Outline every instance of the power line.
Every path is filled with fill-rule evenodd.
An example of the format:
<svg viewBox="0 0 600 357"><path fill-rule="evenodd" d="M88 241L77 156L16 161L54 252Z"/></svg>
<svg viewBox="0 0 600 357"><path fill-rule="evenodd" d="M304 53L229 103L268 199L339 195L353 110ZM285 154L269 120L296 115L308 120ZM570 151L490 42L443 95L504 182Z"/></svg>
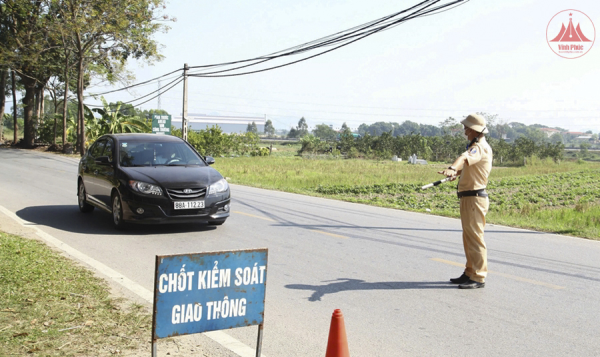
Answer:
<svg viewBox="0 0 600 357"><path fill-rule="evenodd" d="M204 73L195 73L189 75L196 77L225 77L245 75L271 70L298 63L324 54L335 50L365 38L376 33L406 21L426 15L433 15L442 9L455 5L465 0L456 0L452 2L429 9L441 0L427 0L409 8L396 13L353 28L330 36L294 47L290 49L277 52L274 54L240 61L221 63L212 65L192 66L189 68L198 68L211 69L218 66L227 66L250 62L251 63L223 70ZM323 47L328 47L338 43L342 43L335 47L304 58L279 65L261 69L239 73L219 74L220 73L229 72L257 65L282 57L295 55ZM399 19L391 20L404 13L414 10L418 9L413 12Z"/></svg>
<svg viewBox="0 0 600 357"><path fill-rule="evenodd" d="M435 14L439 10L452 6L455 7L464 0L458 0L432 8L431 7L442 0L425 0L413 6L398 12L335 34L265 56L244 60L210 65L202 66L191 66L190 69L197 68L213 69L220 67L250 62L249 64L217 71L202 73L202 69L188 74L188 76L203 77L223 77L244 75L266 71L294 64L316 57L343 47L376 33L409 20L422 16ZM247 72L228 74L218 74L220 73L229 72L257 65L277 58L295 55L324 47L329 47L339 43L342 43L335 47L298 60L267 68ZM93 96L108 94L147 84L182 70L178 69L161 76L139 83L114 90L89 95ZM158 97L160 103L161 88L160 83L158 90L124 103L125 104L133 103L154 93L159 92L153 99ZM411 11L413 12L399 19L391 21L398 16ZM137 106L149 102L145 101L136 105ZM165 87L176 81L176 79L165 86Z"/></svg>
<svg viewBox="0 0 600 357"><path fill-rule="evenodd" d="M181 68L176 70L160 76L146 81L131 85L121 88L114 90L109 91L100 93L92 93L88 95L92 96L97 96L116 92L129 89L149 83L159 79L170 75L176 72L183 70L183 68Z"/></svg>
<svg viewBox="0 0 600 357"><path fill-rule="evenodd" d="M140 103L133 105L135 107L140 106L158 97L162 94L167 92L178 84L182 82L184 78L176 78L176 79L168 83L164 86L154 91L136 99L129 101L125 102L121 102L121 104L130 104L133 102L137 101L150 95L154 93L159 92L158 95L155 96L141 103ZM84 103L86 106L91 107L102 107L104 106L93 105ZM178 81L175 83L170 87L166 89L161 92L160 91L174 82Z"/></svg>
<svg viewBox="0 0 600 357"><path fill-rule="evenodd" d="M160 92L158 95L151 98L141 103L136 104L134 107L138 107L156 98L162 94ZM166 93L167 92L171 89L175 87L175 86L183 81L183 78L181 79L170 87L164 90L162 93Z"/></svg>

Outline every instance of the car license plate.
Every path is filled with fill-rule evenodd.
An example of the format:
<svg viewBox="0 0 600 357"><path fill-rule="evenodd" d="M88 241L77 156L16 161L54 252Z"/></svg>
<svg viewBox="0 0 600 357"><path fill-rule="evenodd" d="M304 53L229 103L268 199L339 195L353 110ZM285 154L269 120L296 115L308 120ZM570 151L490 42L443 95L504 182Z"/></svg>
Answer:
<svg viewBox="0 0 600 357"><path fill-rule="evenodd" d="M193 209L204 208L205 206L205 202L203 201L177 201L179 202L174 202L174 209Z"/></svg>

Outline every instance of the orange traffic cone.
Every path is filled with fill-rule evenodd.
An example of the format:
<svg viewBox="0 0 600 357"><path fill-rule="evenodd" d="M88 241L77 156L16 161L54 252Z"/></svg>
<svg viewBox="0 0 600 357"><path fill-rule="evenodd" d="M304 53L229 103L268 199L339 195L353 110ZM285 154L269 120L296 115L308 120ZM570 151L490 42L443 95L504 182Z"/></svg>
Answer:
<svg viewBox="0 0 600 357"><path fill-rule="evenodd" d="M330 328L329 336L326 353L326 357L350 357L344 321L343 315L340 309L336 309L333 313Z"/></svg>

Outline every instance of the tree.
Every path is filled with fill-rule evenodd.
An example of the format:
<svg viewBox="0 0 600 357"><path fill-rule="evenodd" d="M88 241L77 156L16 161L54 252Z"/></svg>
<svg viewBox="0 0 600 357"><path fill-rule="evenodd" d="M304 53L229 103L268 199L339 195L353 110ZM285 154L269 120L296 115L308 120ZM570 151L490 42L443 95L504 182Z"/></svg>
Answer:
<svg viewBox="0 0 600 357"><path fill-rule="evenodd" d="M444 134L448 134L452 135L455 130L460 129L462 128L461 124L454 118L453 117L449 117L443 121L439 123L439 126L442 130Z"/></svg>
<svg viewBox="0 0 600 357"><path fill-rule="evenodd" d="M516 139L510 154L512 160L516 162L520 159L524 159L524 158L532 156L536 150L536 146L534 141L524 136L523 136Z"/></svg>
<svg viewBox="0 0 600 357"><path fill-rule="evenodd" d="M0 140L4 139L3 138L3 131L4 115L6 99L6 93L5 89L6 89L8 70L4 67L4 68L0 67Z"/></svg>
<svg viewBox="0 0 600 357"><path fill-rule="evenodd" d="M119 102L113 103L112 102L108 104L110 110L113 111L117 111L117 107L119 113L125 116L131 117L132 116L139 116L139 117L143 116L143 114L141 110L135 108L132 104L128 103L124 103L121 101L117 101Z"/></svg>
<svg viewBox="0 0 600 357"><path fill-rule="evenodd" d="M19 79L25 90L25 94L22 100L24 107L24 145L31 148L34 144L35 130L33 121L34 115L35 98L56 69L53 61L56 57L56 48L52 23L55 18L49 11L48 5L40 0L4 0L0 5L0 30L2 38L2 46L0 46L0 66L11 68L19 74Z"/></svg>
<svg viewBox="0 0 600 357"><path fill-rule="evenodd" d="M151 120L154 114L155 115L170 115L166 110L160 109L151 109L149 110L144 110L141 112L141 116L147 120ZM139 114L139 109L138 112Z"/></svg>
<svg viewBox="0 0 600 357"><path fill-rule="evenodd" d="M322 140L333 140L336 138L337 132L330 127L329 125L323 124L318 124L312 131L313 135L318 138Z"/></svg>
<svg viewBox="0 0 600 357"><path fill-rule="evenodd" d="M142 59L148 61L160 59L157 49L157 44L152 38L153 34L167 27L156 22L159 8L163 7L163 0L131 0L127 1L109 0L61 0L56 8L60 17L65 19L64 37L73 44L73 52L77 65L77 96L79 105L78 116L79 130L78 137L85 138L85 133L83 99L84 81L86 70L93 65L97 71L102 72L111 81L116 79L116 74L122 71L125 63L129 58ZM78 148L82 156L86 150L84 140L80 140Z"/></svg>
<svg viewBox="0 0 600 357"><path fill-rule="evenodd" d="M298 131L297 136L298 137L302 137L308 134L308 126L304 117L301 117L301 118L298 123L298 125L296 129Z"/></svg>
<svg viewBox="0 0 600 357"><path fill-rule="evenodd" d="M347 128L348 130L348 127L346 123L347 122L344 122L341 127L341 130L342 132L346 130Z"/></svg>
<svg viewBox="0 0 600 357"><path fill-rule="evenodd" d="M254 121L253 122L248 124L246 132L248 132L252 133L257 134L258 130L256 125Z"/></svg>
<svg viewBox="0 0 600 357"><path fill-rule="evenodd" d="M582 158L586 158L589 156L589 152L588 149L592 146L588 143L584 143L586 142L580 144L580 149L579 156Z"/></svg>
<svg viewBox="0 0 600 357"><path fill-rule="evenodd" d="M292 127L287 135L288 138L297 138L299 137L299 133L297 129Z"/></svg>
<svg viewBox="0 0 600 357"><path fill-rule="evenodd" d="M555 133L549 138L550 140L550 142L555 144L558 143L563 143L563 138L561 134L559 133Z"/></svg>
<svg viewBox="0 0 600 357"><path fill-rule="evenodd" d="M398 129L396 130L399 134L394 133L396 137L398 135L403 135L420 134L420 126L418 123L410 121L405 121L401 124L400 124Z"/></svg>
<svg viewBox="0 0 600 357"><path fill-rule="evenodd" d="M271 137L272 136L275 134L275 129L270 119L267 119L264 128L264 133L268 135L267 136Z"/></svg>

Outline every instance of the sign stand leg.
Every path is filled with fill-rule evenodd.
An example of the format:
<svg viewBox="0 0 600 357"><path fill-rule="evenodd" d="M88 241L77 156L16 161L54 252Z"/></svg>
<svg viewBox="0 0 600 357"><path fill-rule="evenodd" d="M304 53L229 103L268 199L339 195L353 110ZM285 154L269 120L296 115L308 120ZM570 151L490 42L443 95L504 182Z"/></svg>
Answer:
<svg viewBox="0 0 600 357"><path fill-rule="evenodd" d="M151 356L153 357L157 357L157 345L155 340L153 340L152 343L152 349L151 354L152 352Z"/></svg>
<svg viewBox="0 0 600 357"><path fill-rule="evenodd" d="M256 357L260 357L261 355L262 344L263 330L263 324L259 324L259 328L257 342Z"/></svg>

